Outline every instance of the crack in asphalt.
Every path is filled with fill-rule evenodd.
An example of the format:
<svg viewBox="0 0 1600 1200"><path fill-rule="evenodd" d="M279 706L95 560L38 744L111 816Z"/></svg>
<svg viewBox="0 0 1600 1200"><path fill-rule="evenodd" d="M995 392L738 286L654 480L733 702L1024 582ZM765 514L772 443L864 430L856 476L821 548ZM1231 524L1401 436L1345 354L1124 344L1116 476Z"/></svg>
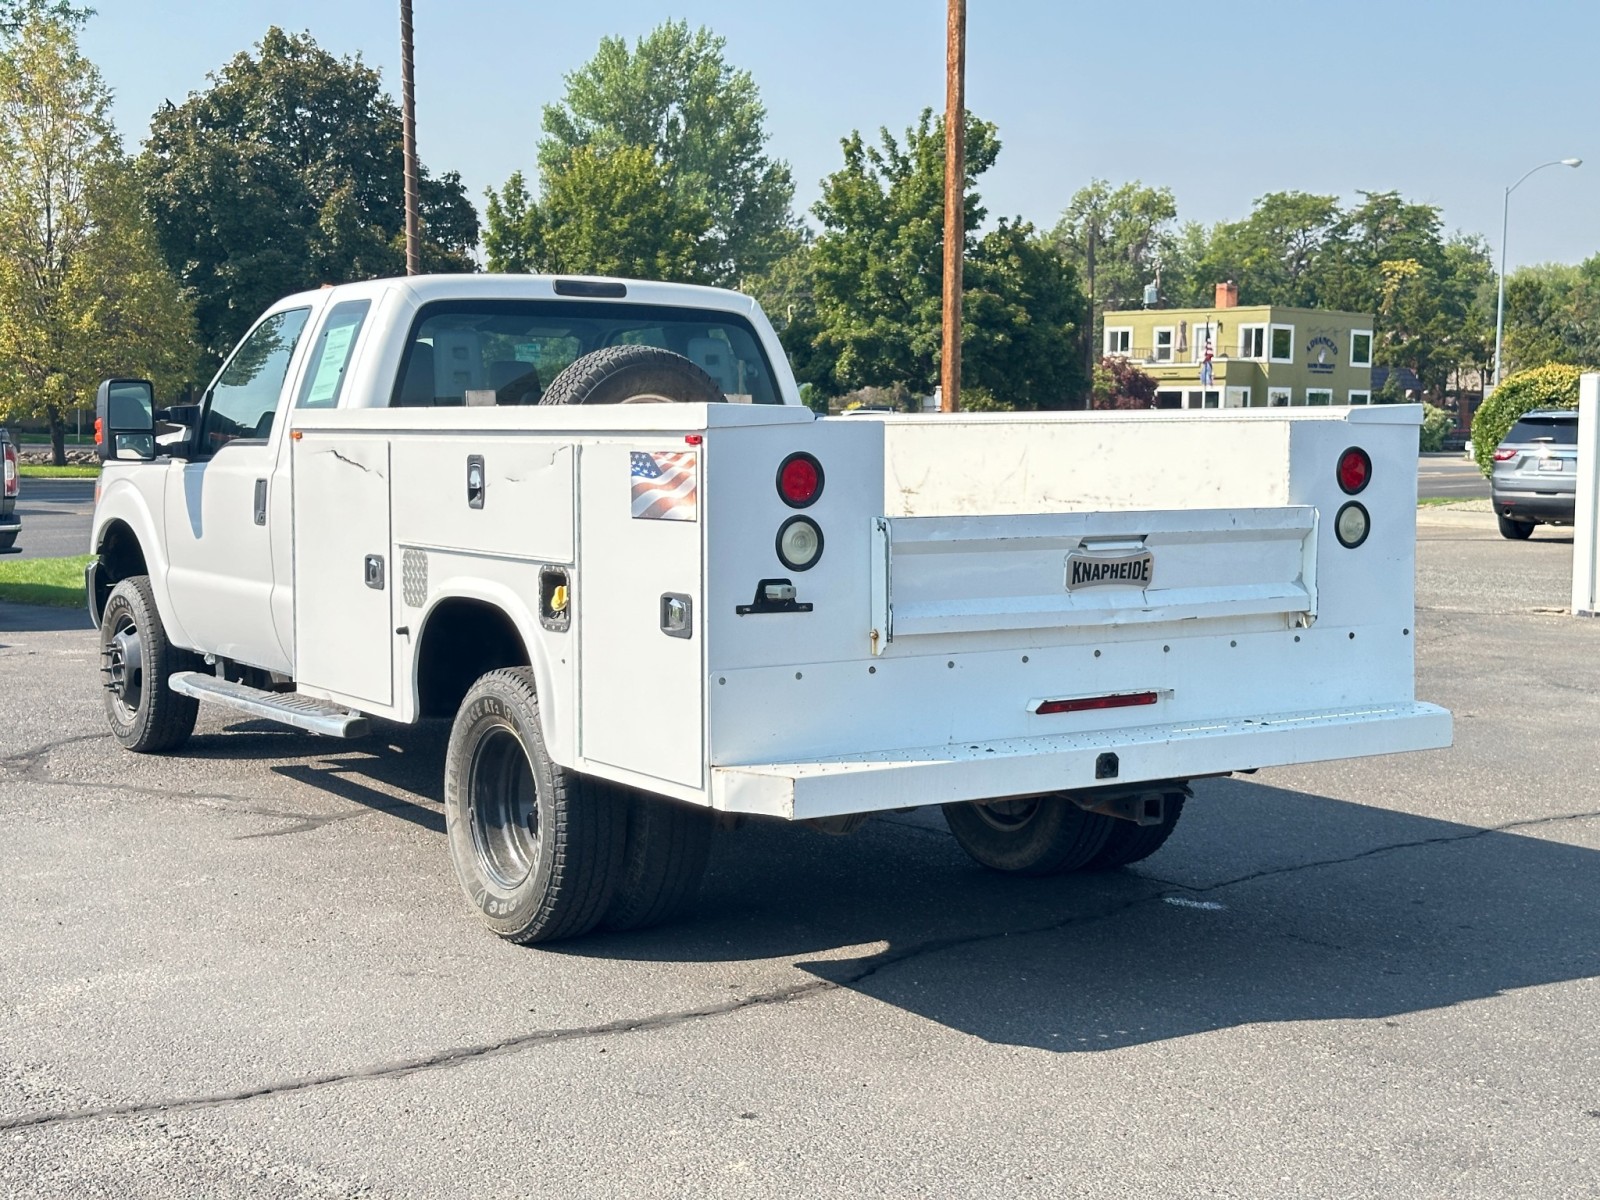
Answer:
<svg viewBox="0 0 1600 1200"><path fill-rule="evenodd" d="M959 948L1007 938L1037 936L1110 919L1143 905L1158 903L1175 894L1206 895L1263 879L1352 863L1390 853L1472 841L1489 835L1548 825L1600 819L1600 810L1517 820L1457 834L1392 843L1342 856L1271 868L1200 886L1175 884L1092 913L1083 913L1040 924L931 939L873 957L857 970L839 979L817 978L717 1004L590 1025L532 1031L501 1040L450 1048L430 1054L350 1071L292 1078L236 1091L85 1109L41 1112L0 1119L0 1132L48 1127L94 1120L208 1109L350 1083L399 1078L431 1070L446 1069L542 1045L658 1031L851 988L901 964Z"/></svg>

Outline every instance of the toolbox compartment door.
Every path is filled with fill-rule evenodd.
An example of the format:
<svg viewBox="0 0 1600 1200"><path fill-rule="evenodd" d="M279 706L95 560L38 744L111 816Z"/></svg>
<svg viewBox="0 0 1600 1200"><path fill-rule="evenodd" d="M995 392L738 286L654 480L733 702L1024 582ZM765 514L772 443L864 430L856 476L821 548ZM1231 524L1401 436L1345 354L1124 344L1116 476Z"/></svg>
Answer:
<svg viewBox="0 0 1600 1200"><path fill-rule="evenodd" d="M874 518L872 616L880 654L893 644L921 653L944 647L947 640L970 634L1127 625L1281 615L1289 624L1310 625L1318 611L1315 572L1317 512L1307 505L1269 508L1071 513L1026 516Z"/></svg>

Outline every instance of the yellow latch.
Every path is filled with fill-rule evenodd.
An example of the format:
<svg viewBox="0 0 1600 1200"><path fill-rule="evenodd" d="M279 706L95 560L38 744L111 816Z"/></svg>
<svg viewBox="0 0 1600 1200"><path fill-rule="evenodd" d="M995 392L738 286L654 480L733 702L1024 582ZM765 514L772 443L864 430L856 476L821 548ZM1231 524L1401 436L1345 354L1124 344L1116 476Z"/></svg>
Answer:
<svg viewBox="0 0 1600 1200"><path fill-rule="evenodd" d="M569 598L568 587L563 584L555 587L550 596L549 605L552 613L561 613L567 609Z"/></svg>

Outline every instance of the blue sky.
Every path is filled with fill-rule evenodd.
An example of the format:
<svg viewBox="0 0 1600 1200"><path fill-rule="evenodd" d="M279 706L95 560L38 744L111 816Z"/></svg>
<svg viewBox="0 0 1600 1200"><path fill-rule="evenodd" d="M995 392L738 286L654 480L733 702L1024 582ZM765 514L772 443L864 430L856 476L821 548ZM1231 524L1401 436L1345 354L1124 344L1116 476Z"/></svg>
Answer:
<svg viewBox="0 0 1600 1200"><path fill-rule="evenodd" d="M1589 59L1600 40L1600 0L1323 0L1214 5L1177 2L969 0L968 108L999 126L1003 152L979 186L992 216L1017 214L1048 227L1078 187L1093 177L1171 186L1184 220L1236 219L1262 192L1290 188L1352 196L1359 190L1398 189L1409 198L1442 206L1447 226L1480 232L1498 249L1502 190L1526 169L1549 159L1582 156L1584 168L1543 171L1517 190L1511 205L1510 262L1576 261L1600 251L1600 95ZM802 5L753 0L558 2L552 0L416 0L419 149L430 170L459 169L481 211L483 191L533 163L541 106L561 96L563 74L584 63L606 33L635 38L669 16L708 26L726 38L728 59L753 73L768 108L772 152L792 164L802 208L816 199L818 180L840 164L838 140L852 129L904 128L924 106L943 107L944 0L812 0ZM116 121L131 149L143 138L150 115L164 99L180 100L272 24L311 32L324 47L374 63L398 96L398 4L391 0L101 0L82 40L116 94Z"/></svg>

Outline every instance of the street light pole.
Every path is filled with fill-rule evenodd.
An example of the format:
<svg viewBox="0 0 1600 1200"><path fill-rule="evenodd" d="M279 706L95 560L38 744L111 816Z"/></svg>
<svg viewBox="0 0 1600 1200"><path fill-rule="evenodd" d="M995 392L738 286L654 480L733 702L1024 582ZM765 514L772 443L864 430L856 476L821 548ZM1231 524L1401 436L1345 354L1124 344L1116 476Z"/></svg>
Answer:
<svg viewBox="0 0 1600 1200"><path fill-rule="evenodd" d="M1529 170L1514 183L1505 189L1503 207L1500 272L1498 282L1497 313L1493 377L1492 383L1497 389L1501 380L1501 357L1503 336L1509 202L1510 194L1533 174L1548 167L1560 165L1575 168L1581 166L1582 160L1578 158L1567 158L1544 163Z"/></svg>

